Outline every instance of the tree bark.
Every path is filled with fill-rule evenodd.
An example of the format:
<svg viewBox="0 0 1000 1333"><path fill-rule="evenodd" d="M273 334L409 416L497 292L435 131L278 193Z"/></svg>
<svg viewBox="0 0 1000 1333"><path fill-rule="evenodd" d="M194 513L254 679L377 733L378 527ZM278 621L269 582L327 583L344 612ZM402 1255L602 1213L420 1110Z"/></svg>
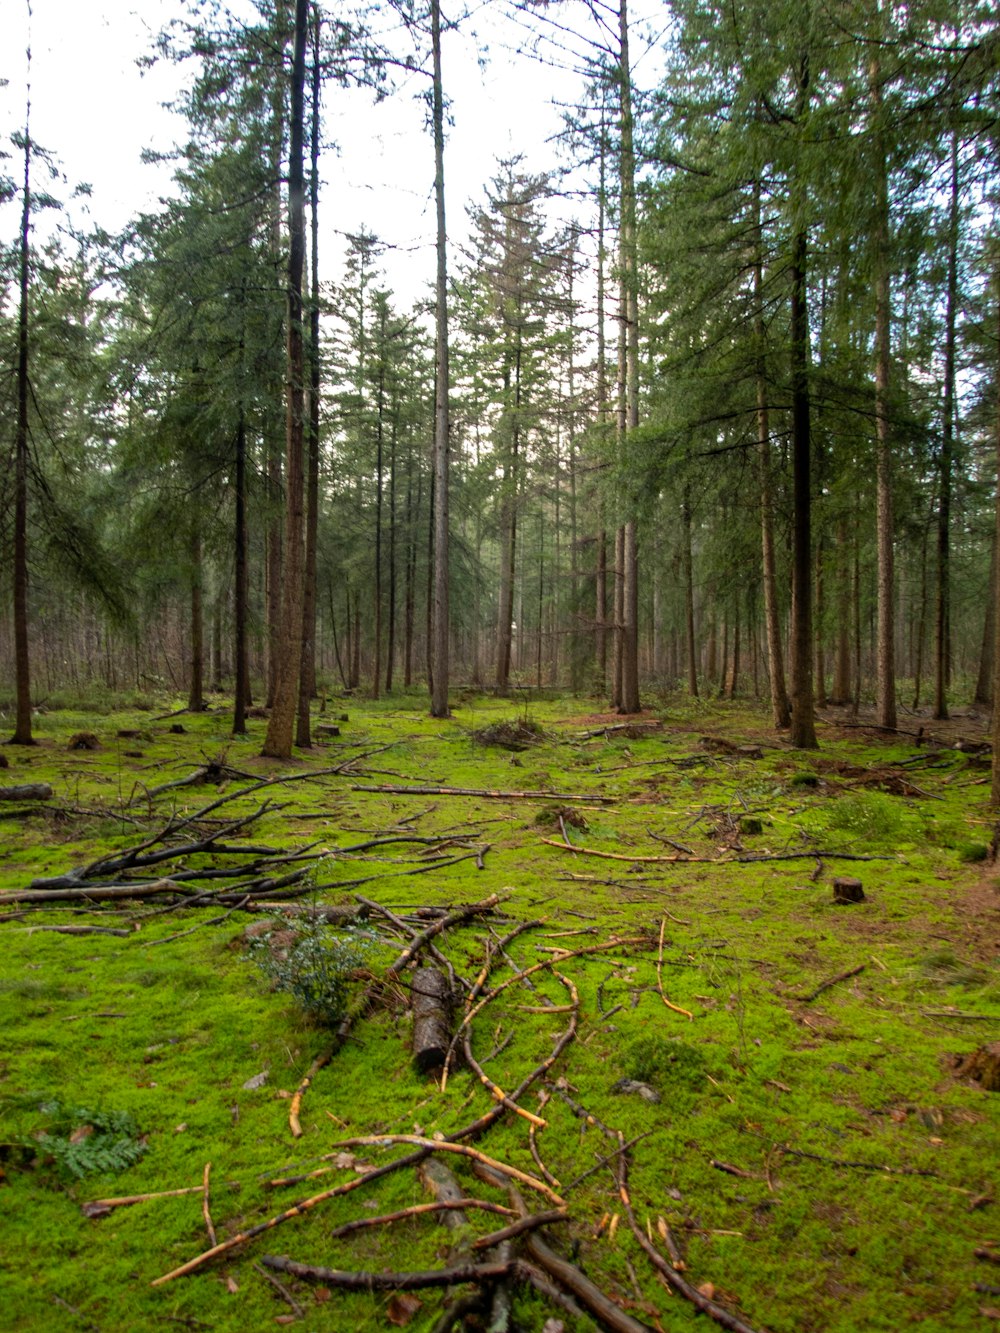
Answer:
<svg viewBox="0 0 1000 1333"><path fill-rule="evenodd" d="M22 209L19 239L19 297L17 385L17 415L15 433L13 587L13 621L15 656L15 729L10 743L33 746L31 703L28 609L27 511L29 444L28 402L29 394L29 301L30 267L31 170L30 104L29 99L25 122Z"/></svg>
<svg viewBox="0 0 1000 1333"><path fill-rule="evenodd" d="M312 18L311 122L310 145L310 232L311 240L309 330L307 361L309 384L306 436L306 502L301 647L296 729L296 744L303 748L311 745L311 702L316 693L317 565L318 553L320 446L320 292L318 272L319 248L318 206L319 198L319 162L321 123L321 54L320 47L322 16L318 6L314 6Z"/></svg>
<svg viewBox="0 0 1000 1333"><path fill-rule="evenodd" d="M950 676L950 528L954 433L956 359L956 326L958 291L957 267L959 232L959 162L957 133L953 131L951 146L951 175L945 327L945 354L941 444L939 464L939 499L937 533L937 581L935 627L935 684L934 719L948 719L947 695Z"/></svg>
<svg viewBox="0 0 1000 1333"><path fill-rule="evenodd" d="M435 165L436 253L435 323L436 349L434 460L435 494L433 618L433 682L431 690L431 715L440 719L448 716L450 618L449 613L449 464L450 447L448 314L447 303L447 243L444 184L444 104L441 63L441 16L439 0L431 0L433 77L432 110Z"/></svg>
<svg viewBox="0 0 1000 1333"><path fill-rule="evenodd" d="M286 396L286 499L281 609L281 637L273 703L263 749L264 756L286 759L291 757L301 659L303 575L304 571L304 389L303 276L305 252L304 204L304 110L305 54L308 19L308 0L295 0L290 111L288 182L288 215L289 247L287 267Z"/></svg>
<svg viewBox="0 0 1000 1333"><path fill-rule="evenodd" d="M637 428L639 421L638 384L639 360L637 237L636 228L635 162L627 0L619 0L620 194L620 255L622 282L625 359L624 370L624 420L620 420L620 458L623 463L628 434ZM631 511L624 524L622 547L622 576L621 672L618 708L623 714L641 711L639 684L638 560L637 522ZM635 504L629 496L626 501L630 512Z"/></svg>
<svg viewBox="0 0 1000 1333"><path fill-rule="evenodd" d="M875 204L874 237L875 345L876 500L877 556L877 718L880 727L896 728L895 665L894 527L891 440L888 399L890 376L889 216L887 166L881 126L882 96L879 60L875 55L870 64L870 85L875 122L873 155Z"/></svg>

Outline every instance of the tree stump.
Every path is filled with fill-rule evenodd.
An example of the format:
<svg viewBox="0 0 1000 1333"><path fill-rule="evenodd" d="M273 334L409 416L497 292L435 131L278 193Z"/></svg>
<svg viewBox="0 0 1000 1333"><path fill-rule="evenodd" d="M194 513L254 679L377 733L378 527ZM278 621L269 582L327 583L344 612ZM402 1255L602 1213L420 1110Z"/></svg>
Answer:
<svg viewBox="0 0 1000 1333"><path fill-rule="evenodd" d="M979 1048L964 1059L959 1066L958 1073L960 1077L975 1080L985 1091L1000 1092L1000 1042L991 1042Z"/></svg>
<svg viewBox="0 0 1000 1333"><path fill-rule="evenodd" d="M423 1073L443 1065L451 1042L450 987L448 979L444 973L435 968L421 968L414 973L411 992L414 1019L412 1041L414 1062L418 1071Z"/></svg>
<svg viewBox="0 0 1000 1333"><path fill-rule="evenodd" d="M843 877L838 877L833 880L833 898L835 903L842 904L850 904L865 901L865 895L861 881L855 878Z"/></svg>
<svg viewBox="0 0 1000 1333"><path fill-rule="evenodd" d="M315 729L318 737L326 737L328 738L339 737L341 733L339 726L332 724L318 724Z"/></svg>

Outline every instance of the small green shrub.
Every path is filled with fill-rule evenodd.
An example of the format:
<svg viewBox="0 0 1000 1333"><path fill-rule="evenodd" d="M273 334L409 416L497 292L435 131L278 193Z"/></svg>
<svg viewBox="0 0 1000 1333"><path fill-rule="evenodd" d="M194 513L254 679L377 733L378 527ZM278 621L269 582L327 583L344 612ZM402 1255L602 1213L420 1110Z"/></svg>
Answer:
<svg viewBox="0 0 1000 1333"><path fill-rule="evenodd" d="M891 841L901 839L907 831L909 812L899 804L899 799L877 791L859 791L850 793L831 803L826 811L826 822L831 829L875 841Z"/></svg>
<svg viewBox="0 0 1000 1333"><path fill-rule="evenodd" d="M625 1067L628 1077L649 1084L663 1092L673 1089L700 1091L704 1089L706 1078L706 1059L701 1049L679 1041L671 1042L646 1035L634 1041L626 1048Z"/></svg>
<svg viewBox="0 0 1000 1333"><path fill-rule="evenodd" d="M277 935L290 933L287 921L275 921L273 930L250 942L250 955L275 989L292 995L310 1019L323 1026L335 1026L345 1015L351 987L359 969L363 967L371 941L358 935L346 936L337 934L321 923L310 923L292 933L295 937L285 946L275 947Z"/></svg>
<svg viewBox="0 0 1000 1333"><path fill-rule="evenodd" d="M36 1133L27 1142L45 1157L50 1158L60 1176L64 1178L81 1179L86 1175L96 1173L118 1173L134 1165L145 1153L147 1145L139 1136L138 1129L130 1114L119 1111L100 1111L84 1107L64 1106L57 1101L47 1101L39 1107L48 1120L48 1127Z"/></svg>
<svg viewBox="0 0 1000 1333"><path fill-rule="evenodd" d="M988 859L989 849L986 844L975 842L965 842L957 848L958 860L964 863L979 863Z"/></svg>

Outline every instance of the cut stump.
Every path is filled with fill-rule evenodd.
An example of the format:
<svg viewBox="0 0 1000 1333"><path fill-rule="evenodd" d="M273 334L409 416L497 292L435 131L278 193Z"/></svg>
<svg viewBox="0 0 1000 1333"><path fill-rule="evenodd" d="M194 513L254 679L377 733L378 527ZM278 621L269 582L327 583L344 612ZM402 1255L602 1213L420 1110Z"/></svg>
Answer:
<svg viewBox="0 0 1000 1333"><path fill-rule="evenodd" d="M842 904L851 904L865 901L865 895L861 880L847 877L838 877L833 880L833 898L835 903Z"/></svg>

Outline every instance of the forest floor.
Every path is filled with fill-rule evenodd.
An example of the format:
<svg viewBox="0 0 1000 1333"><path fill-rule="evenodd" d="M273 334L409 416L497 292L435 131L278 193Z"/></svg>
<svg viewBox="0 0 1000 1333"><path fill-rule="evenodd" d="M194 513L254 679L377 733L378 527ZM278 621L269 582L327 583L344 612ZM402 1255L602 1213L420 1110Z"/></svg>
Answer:
<svg viewBox="0 0 1000 1333"><path fill-rule="evenodd" d="M682 1330L694 1325L788 1333L920 1329L956 1333L1000 1321L1000 1092L988 1089L1000 1052L1000 871L987 859L994 826L981 718L965 715L946 725L910 716L893 736L828 709L820 715L818 752L793 752L753 707L658 697L639 718L622 719L580 699L456 694L452 719L430 720L422 696L332 702L316 745L287 764L259 757L265 722L234 740L227 711L174 715L170 700L38 716L35 748L4 747L0 786L50 784L50 798L0 801L0 1326L9 1330L302 1329ZM457 1043L447 1071L417 1072L412 1052L412 960L450 972ZM835 879L861 881L863 901L835 902Z"/></svg>

